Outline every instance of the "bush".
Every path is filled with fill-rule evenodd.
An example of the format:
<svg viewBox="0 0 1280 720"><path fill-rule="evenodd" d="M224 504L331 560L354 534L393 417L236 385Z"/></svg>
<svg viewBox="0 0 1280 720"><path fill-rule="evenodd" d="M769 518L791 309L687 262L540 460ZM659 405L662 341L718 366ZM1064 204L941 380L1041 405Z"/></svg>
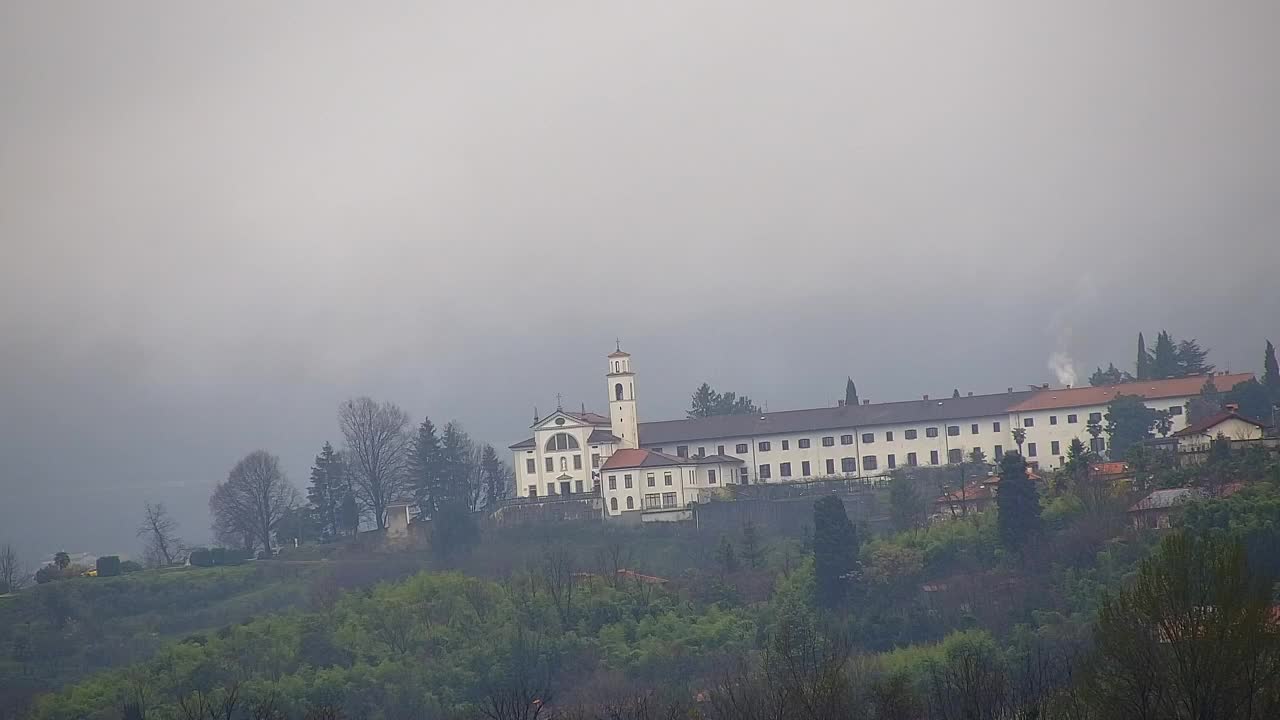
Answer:
<svg viewBox="0 0 1280 720"><path fill-rule="evenodd" d="M121 572L126 574L136 572L143 570L143 566L138 562L131 560L126 560L121 562L120 567Z"/></svg>
<svg viewBox="0 0 1280 720"><path fill-rule="evenodd" d="M97 574L100 577L109 577L121 575L121 561L119 556L113 555L99 557L96 562Z"/></svg>

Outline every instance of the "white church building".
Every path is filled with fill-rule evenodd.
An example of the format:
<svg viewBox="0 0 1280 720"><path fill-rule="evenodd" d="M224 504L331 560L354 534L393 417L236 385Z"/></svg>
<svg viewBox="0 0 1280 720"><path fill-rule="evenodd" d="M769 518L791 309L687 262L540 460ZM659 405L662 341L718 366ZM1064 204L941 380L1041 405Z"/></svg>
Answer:
<svg viewBox="0 0 1280 720"><path fill-rule="evenodd" d="M1108 404L1118 395L1139 395L1150 408L1171 412L1174 432L1187 428L1184 407L1209 378L1205 376L1127 383L1103 387L1049 388L976 395L856 405L640 423L632 357L620 349L608 355L606 373L608 416L585 411L573 412L560 408L544 418L535 418L532 437L511 446L517 498L598 499L603 512L613 518L629 513L649 514L654 519L678 519L686 507L724 484L780 483L827 478L876 478L902 466L935 466L959 463L978 447L989 461L997 461L1007 449L1015 449L1014 428L1025 430L1022 450L1029 463L1050 470L1062 465L1071 439L1079 438L1089 447L1092 439L1087 430L1090 419L1102 421ZM1214 384L1223 391L1254 376L1247 374L1213 375Z"/></svg>

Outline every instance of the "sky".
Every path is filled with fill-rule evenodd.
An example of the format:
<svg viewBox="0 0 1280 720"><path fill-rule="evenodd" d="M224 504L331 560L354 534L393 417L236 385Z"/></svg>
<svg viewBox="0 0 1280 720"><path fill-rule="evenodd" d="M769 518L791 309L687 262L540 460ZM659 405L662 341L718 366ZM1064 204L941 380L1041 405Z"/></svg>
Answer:
<svg viewBox="0 0 1280 720"><path fill-rule="evenodd" d="M593 0L281 3L3 3L0 14L0 539L36 561L57 551L138 554L134 533L144 501L166 503L190 543L208 540L208 495L239 457L260 447L278 455L299 488L321 443L338 440L337 404L359 394L399 403L414 419L459 420L479 439L503 447L524 437L535 409L605 405L604 357L618 340L633 354L641 419L679 418L699 382L747 394L772 410L831 405L852 375L863 398L879 401L1056 381L1050 357L1067 357L1082 381L1097 364L1131 364L1137 331L1198 338L1222 369L1260 372L1264 337L1280 341L1280 81L1280 2L940 0L778 3L742 0L642 3Z"/></svg>

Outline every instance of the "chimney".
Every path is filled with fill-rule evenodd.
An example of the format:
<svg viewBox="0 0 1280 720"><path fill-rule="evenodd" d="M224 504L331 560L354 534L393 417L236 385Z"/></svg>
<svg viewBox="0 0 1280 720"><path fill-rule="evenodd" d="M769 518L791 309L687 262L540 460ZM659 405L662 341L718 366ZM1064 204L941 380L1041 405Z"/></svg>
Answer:
<svg viewBox="0 0 1280 720"><path fill-rule="evenodd" d="M1224 406L1226 411L1233 413L1237 413L1239 410L1239 405L1235 403L1229 403Z"/></svg>
<svg viewBox="0 0 1280 720"><path fill-rule="evenodd" d="M1043 383L1042 389L1048 390L1049 388L1050 390L1050 385L1049 383L1045 383L1044 385Z"/></svg>
<svg viewBox="0 0 1280 720"><path fill-rule="evenodd" d="M863 399L862 402L863 405L870 405L870 400L868 399Z"/></svg>
<svg viewBox="0 0 1280 720"><path fill-rule="evenodd" d="M924 402L929 400L929 396L927 394L923 395L923 397Z"/></svg>
<svg viewBox="0 0 1280 720"><path fill-rule="evenodd" d="M1013 387L1008 387L1007 390L1008 393L1012 393L1013 391Z"/></svg>
<svg viewBox="0 0 1280 720"><path fill-rule="evenodd" d="M845 405L845 400L841 399L839 400L838 401L838 407L844 407Z"/></svg>
<svg viewBox="0 0 1280 720"><path fill-rule="evenodd" d="M973 392L971 391L970 390L967 394L968 397L972 397L973 396Z"/></svg>

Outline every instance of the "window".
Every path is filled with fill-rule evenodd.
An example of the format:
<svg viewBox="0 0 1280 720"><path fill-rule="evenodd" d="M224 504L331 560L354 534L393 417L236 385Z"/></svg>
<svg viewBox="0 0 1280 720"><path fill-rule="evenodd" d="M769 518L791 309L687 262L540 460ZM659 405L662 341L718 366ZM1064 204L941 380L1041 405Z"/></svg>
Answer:
<svg viewBox="0 0 1280 720"><path fill-rule="evenodd" d="M643 505L644 509L659 508L661 501L661 494L645 494L643 501Z"/></svg>
<svg viewBox="0 0 1280 720"><path fill-rule="evenodd" d="M862 460L864 470L868 471L877 469L877 456L864 456Z"/></svg>
<svg viewBox="0 0 1280 720"><path fill-rule="evenodd" d="M632 474L624 474L624 489L631 489L633 486Z"/></svg>
<svg viewBox="0 0 1280 720"><path fill-rule="evenodd" d="M971 434L978 434L979 432L979 426L977 423L973 423L970 427L971 431Z"/></svg>
<svg viewBox="0 0 1280 720"><path fill-rule="evenodd" d="M740 454L744 454L748 452L748 445L744 443L742 444L736 444L736 453Z"/></svg>
<svg viewBox="0 0 1280 720"><path fill-rule="evenodd" d="M811 466L809 461L802 461L801 473L803 477L809 477L811 473Z"/></svg>
<svg viewBox="0 0 1280 720"><path fill-rule="evenodd" d="M841 445L849 445L853 444L853 434L845 434L840 437L840 441Z"/></svg>
<svg viewBox="0 0 1280 720"><path fill-rule="evenodd" d="M782 440L781 443L781 449L784 450L789 450L789 440Z"/></svg>
<svg viewBox="0 0 1280 720"><path fill-rule="evenodd" d="M614 388L615 392L615 399L619 401L624 400L624 395L623 386L621 383L617 383Z"/></svg>
<svg viewBox="0 0 1280 720"><path fill-rule="evenodd" d="M758 477L763 480L771 478L771 470L769 464L763 464L759 466Z"/></svg>
<svg viewBox="0 0 1280 720"><path fill-rule="evenodd" d="M708 469L708 484L716 484L717 482L716 471L713 469Z"/></svg>
<svg viewBox="0 0 1280 720"><path fill-rule="evenodd" d="M894 435L893 431L886 431L885 436L886 434L886 441L891 442L894 440Z"/></svg>
<svg viewBox="0 0 1280 720"><path fill-rule="evenodd" d="M1023 418L1023 426L1026 428L1034 427L1034 418Z"/></svg>
<svg viewBox="0 0 1280 720"><path fill-rule="evenodd" d="M656 479L654 473L646 473L646 487L656 487Z"/></svg>
<svg viewBox="0 0 1280 720"><path fill-rule="evenodd" d="M748 468L744 466L739 469L739 482L744 485L748 484L749 480L748 473Z"/></svg>
<svg viewBox="0 0 1280 720"><path fill-rule="evenodd" d="M616 497L612 497L610 500L610 507L612 511L618 511L618 503Z"/></svg>
<svg viewBox="0 0 1280 720"><path fill-rule="evenodd" d="M1003 455L1003 450L1002 445L995 445L994 447L993 456L994 460L1000 460Z"/></svg>
<svg viewBox="0 0 1280 720"><path fill-rule="evenodd" d="M725 453L725 446L723 445L718 445L717 447L717 451L716 451L718 455L724 455Z"/></svg>
<svg viewBox="0 0 1280 720"><path fill-rule="evenodd" d="M939 454L937 450L932 450L930 453L930 465L939 465Z"/></svg>
<svg viewBox="0 0 1280 720"><path fill-rule="evenodd" d="M559 459L560 470L562 473L567 472L568 468L568 459L562 455Z"/></svg>
<svg viewBox="0 0 1280 720"><path fill-rule="evenodd" d="M1028 442L1027 445L1028 457L1037 457L1037 447L1035 442Z"/></svg>
<svg viewBox="0 0 1280 720"><path fill-rule="evenodd" d="M918 435L918 431L914 429L907 429L904 434L905 439L910 440L917 439Z"/></svg>
<svg viewBox="0 0 1280 720"><path fill-rule="evenodd" d="M1103 452L1105 449L1105 439L1100 437L1096 438L1090 438L1090 444L1091 450L1095 452Z"/></svg>
<svg viewBox="0 0 1280 720"><path fill-rule="evenodd" d="M960 427L957 425L947 426L947 436L960 436Z"/></svg>
<svg viewBox="0 0 1280 720"><path fill-rule="evenodd" d="M1060 441L1051 441L1051 455L1060 455Z"/></svg>
<svg viewBox="0 0 1280 720"><path fill-rule="evenodd" d="M930 427L926 429L926 437L930 438L934 438L938 437L938 427Z"/></svg>
<svg viewBox="0 0 1280 720"><path fill-rule="evenodd" d="M664 486L672 486L673 482L673 476L671 472L664 472Z"/></svg>
<svg viewBox="0 0 1280 720"><path fill-rule="evenodd" d="M554 459L549 457L545 459L545 467L547 472L554 472Z"/></svg>
<svg viewBox="0 0 1280 720"><path fill-rule="evenodd" d="M536 485L532 484L528 486L528 496L535 498L539 495L538 494Z"/></svg>
<svg viewBox="0 0 1280 720"><path fill-rule="evenodd" d="M811 443L810 439L806 438L798 439L798 448L803 449L807 449L811 447Z"/></svg>
<svg viewBox="0 0 1280 720"><path fill-rule="evenodd" d="M1183 407L1179 405L1175 405L1168 408L1169 415L1178 416L1183 414Z"/></svg>
<svg viewBox="0 0 1280 720"><path fill-rule="evenodd" d="M827 459L825 462L825 470L828 475L835 475L835 467L833 459Z"/></svg>
<svg viewBox="0 0 1280 720"><path fill-rule="evenodd" d="M862 443L874 443L874 433L863 433L861 439Z"/></svg>
<svg viewBox="0 0 1280 720"><path fill-rule="evenodd" d="M659 453L663 453L664 451L662 447L654 447L656 448L652 448L652 451Z"/></svg>
<svg viewBox="0 0 1280 720"><path fill-rule="evenodd" d="M689 451L688 446L682 445L678 445L676 453L678 457L685 458L689 457Z"/></svg>
<svg viewBox="0 0 1280 720"><path fill-rule="evenodd" d="M626 504L626 509L630 510L634 509L634 500L632 496L627 496L625 500Z"/></svg>
<svg viewBox="0 0 1280 720"><path fill-rule="evenodd" d="M960 464L963 460L963 453L962 449L954 448L948 450L948 462L951 464Z"/></svg>
<svg viewBox="0 0 1280 720"><path fill-rule="evenodd" d="M845 473L853 473L857 471L857 466L856 459L852 457L841 458L841 471Z"/></svg>
<svg viewBox="0 0 1280 720"><path fill-rule="evenodd" d="M601 457L599 453L592 453L592 468L596 469L600 468L601 462Z"/></svg>
<svg viewBox="0 0 1280 720"><path fill-rule="evenodd" d="M914 452L909 452L907 455L907 466L912 467L917 466L917 454Z"/></svg>
<svg viewBox="0 0 1280 720"><path fill-rule="evenodd" d="M584 492L584 482L581 480L575 480L575 492L580 493Z"/></svg>
<svg viewBox="0 0 1280 720"><path fill-rule="evenodd" d="M1056 415L1052 415L1050 416L1049 417L1049 423L1052 427L1053 426L1057 425L1057 417Z"/></svg>
<svg viewBox="0 0 1280 720"><path fill-rule="evenodd" d="M573 457L573 466L575 470L582 470L582 456L579 454L575 454Z"/></svg>
<svg viewBox="0 0 1280 720"><path fill-rule="evenodd" d="M577 439L567 433L560 432L549 438L545 446L545 452L553 452L571 450L576 450L580 448Z"/></svg>
<svg viewBox="0 0 1280 720"><path fill-rule="evenodd" d="M1078 416L1075 414L1068 414L1066 419L1068 424L1077 424L1078 420Z"/></svg>
<svg viewBox="0 0 1280 720"><path fill-rule="evenodd" d="M554 483L547 483L547 495L552 495L556 494L555 491L555 487Z"/></svg>
<svg viewBox="0 0 1280 720"><path fill-rule="evenodd" d="M536 463L534 459L530 458L526 460L526 474L532 475L536 473Z"/></svg>
<svg viewBox="0 0 1280 720"><path fill-rule="evenodd" d="M706 451L705 447L699 446L697 452L697 456L700 457L705 457L706 455Z"/></svg>
<svg viewBox="0 0 1280 720"><path fill-rule="evenodd" d="M766 452L771 450L771 443L768 441L761 441L757 443L757 447L760 452Z"/></svg>
<svg viewBox="0 0 1280 720"><path fill-rule="evenodd" d="M779 464L779 471L780 477L791 477L791 463L787 462Z"/></svg>
<svg viewBox="0 0 1280 720"><path fill-rule="evenodd" d="M887 457L887 465L889 469L894 469L896 466L896 458L894 454L889 454Z"/></svg>
<svg viewBox="0 0 1280 720"><path fill-rule="evenodd" d="M1102 412L1093 412L1089 414L1089 422L1101 422L1102 416Z"/></svg>
<svg viewBox="0 0 1280 720"><path fill-rule="evenodd" d="M676 507L676 492L662 493L662 506L665 508L672 508Z"/></svg>
<svg viewBox="0 0 1280 720"><path fill-rule="evenodd" d="M826 436L821 439L821 443L823 447L830 447L834 446L834 436Z"/></svg>
<svg viewBox="0 0 1280 720"><path fill-rule="evenodd" d="M992 431L997 433L1001 432L1001 423L998 421L994 421L993 424Z"/></svg>
<svg viewBox="0 0 1280 720"><path fill-rule="evenodd" d="M611 491L617 490L617 475L609 475L608 478L608 486Z"/></svg>

